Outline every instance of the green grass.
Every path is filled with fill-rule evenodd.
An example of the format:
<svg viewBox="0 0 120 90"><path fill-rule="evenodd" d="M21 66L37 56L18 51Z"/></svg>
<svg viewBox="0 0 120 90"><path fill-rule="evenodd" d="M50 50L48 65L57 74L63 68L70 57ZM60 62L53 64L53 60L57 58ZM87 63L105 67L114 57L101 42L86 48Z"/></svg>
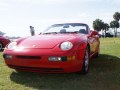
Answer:
<svg viewBox="0 0 120 90"><path fill-rule="evenodd" d="M10 69L6 66L2 57L2 51L0 54L0 90L120 90L120 38L109 38L103 39L102 37L101 42L100 48L100 53L101 53L99 58L94 58L90 63L90 70L88 74L87 75L83 75L74 73L68 74L47 74L29 73L18 73L11 69Z"/></svg>

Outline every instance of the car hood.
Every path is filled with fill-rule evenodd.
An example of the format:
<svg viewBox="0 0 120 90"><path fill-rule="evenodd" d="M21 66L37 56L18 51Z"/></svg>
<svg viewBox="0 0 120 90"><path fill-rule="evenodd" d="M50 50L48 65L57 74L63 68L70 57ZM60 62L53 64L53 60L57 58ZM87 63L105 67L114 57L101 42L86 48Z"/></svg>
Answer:
<svg viewBox="0 0 120 90"><path fill-rule="evenodd" d="M25 48L44 48L42 49L46 48L50 49L55 47L57 45L65 41L70 41L70 40L74 41L74 39L78 38L74 35L61 35L55 34L57 35L42 35L29 37L25 39L24 39L17 45L20 46L21 46ZM80 34L79 36L81 36Z"/></svg>

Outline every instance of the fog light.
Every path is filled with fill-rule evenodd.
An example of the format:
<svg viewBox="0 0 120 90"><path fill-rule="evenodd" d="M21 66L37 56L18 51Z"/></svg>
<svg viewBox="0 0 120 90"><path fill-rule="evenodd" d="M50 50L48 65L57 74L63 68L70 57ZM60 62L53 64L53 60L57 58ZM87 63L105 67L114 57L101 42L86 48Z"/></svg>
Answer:
<svg viewBox="0 0 120 90"><path fill-rule="evenodd" d="M67 61L67 57L49 57L48 60L51 61Z"/></svg>
<svg viewBox="0 0 120 90"><path fill-rule="evenodd" d="M61 57L49 57L48 60L51 61L61 61Z"/></svg>
<svg viewBox="0 0 120 90"><path fill-rule="evenodd" d="M4 54L3 57L5 59L12 59L12 55Z"/></svg>

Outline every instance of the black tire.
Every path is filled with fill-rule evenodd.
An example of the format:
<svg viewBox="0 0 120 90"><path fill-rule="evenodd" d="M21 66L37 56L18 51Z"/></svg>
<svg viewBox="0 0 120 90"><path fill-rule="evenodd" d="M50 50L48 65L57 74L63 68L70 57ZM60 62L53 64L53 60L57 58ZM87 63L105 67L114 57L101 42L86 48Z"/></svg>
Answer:
<svg viewBox="0 0 120 90"><path fill-rule="evenodd" d="M0 51L4 50L3 49L3 45L0 41Z"/></svg>
<svg viewBox="0 0 120 90"><path fill-rule="evenodd" d="M89 54L89 48L87 47L85 52L83 64L82 69L82 74L87 74L89 70L89 59L90 61Z"/></svg>

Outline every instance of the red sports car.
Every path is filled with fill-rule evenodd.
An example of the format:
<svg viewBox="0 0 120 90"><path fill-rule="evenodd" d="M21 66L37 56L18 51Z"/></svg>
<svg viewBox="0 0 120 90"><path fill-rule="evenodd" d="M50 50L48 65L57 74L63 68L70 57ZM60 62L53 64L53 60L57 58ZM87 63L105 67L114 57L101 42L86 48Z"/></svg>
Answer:
<svg viewBox="0 0 120 90"><path fill-rule="evenodd" d="M19 72L24 71L32 72L49 73L64 73L77 72L81 72L85 74L88 72L89 68L89 61L92 56L98 56L99 54L99 43L100 45L98 33L95 31L90 31L90 30L87 24L79 23L66 23L64 24L55 24L47 28L44 32L39 35L33 36L27 38L23 38L19 39L15 42L12 42L5 48L3 56L5 60L5 62L8 66L9 67L14 69Z"/></svg>
<svg viewBox="0 0 120 90"><path fill-rule="evenodd" d="M0 51L2 51L2 50L10 41L10 40L3 36L0 36Z"/></svg>

